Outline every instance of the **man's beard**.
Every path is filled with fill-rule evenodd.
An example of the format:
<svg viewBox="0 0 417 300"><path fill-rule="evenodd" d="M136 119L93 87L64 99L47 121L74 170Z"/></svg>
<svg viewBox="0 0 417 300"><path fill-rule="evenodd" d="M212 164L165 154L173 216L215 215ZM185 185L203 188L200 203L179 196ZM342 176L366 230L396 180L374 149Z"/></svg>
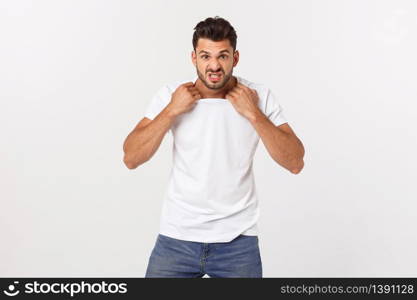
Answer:
<svg viewBox="0 0 417 300"><path fill-rule="evenodd" d="M215 90L222 89L229 81L232 77L233 72L233 68L228 74L225 74L223 70L219 70L222 74L222 80L218 82L214 83L208 82L203 74L196 68L199 79L202 81L207 88ZM210 72L206 72L206 74L208 73Z"/></svg>

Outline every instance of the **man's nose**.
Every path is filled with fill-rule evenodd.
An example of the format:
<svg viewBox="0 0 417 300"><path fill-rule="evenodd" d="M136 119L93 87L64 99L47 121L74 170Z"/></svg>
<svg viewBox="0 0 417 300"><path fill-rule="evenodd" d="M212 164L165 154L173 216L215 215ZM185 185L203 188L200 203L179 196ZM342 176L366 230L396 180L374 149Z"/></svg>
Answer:
<svg viewBox="0 0 417 300"><path fill-rule="evenodd" d="M212 58L214 59L211 59L208 66L208 70L210 71L217 72L221 70L221 66L219 62L216 58Z"/></svg>

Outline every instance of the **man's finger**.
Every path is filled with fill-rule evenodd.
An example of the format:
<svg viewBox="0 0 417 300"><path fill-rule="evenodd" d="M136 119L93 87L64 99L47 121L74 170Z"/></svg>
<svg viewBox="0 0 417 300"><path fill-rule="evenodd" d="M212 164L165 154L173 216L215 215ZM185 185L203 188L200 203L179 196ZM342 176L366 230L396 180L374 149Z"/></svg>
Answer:
<svg viewBox="0 0 417 300"><path fill-rule="evenodd" d="M236 86L231 90L233 91L237 91L242 90L242 87L238 86Z"/></svg>
<svg viewBox="0 0 417 300"><path fill-rule="evenodd" d="M250 91L251 89L247 86L243 84L240 84L239 82L239 87L244 90L246 91Z"/></svg>
<svg viewBox="0 0 417 300"><path fill-rule="evenodd" d="M196 92L192 92L192 96L194 97L199 96L201 97L199 92L198 91Z"/></svg>
<svg viewBox="0 0 417 300"><path fill-rule="evenodd" d="M247 86L239 82L237 85L238 87L243 88L247 88Z"/></svg>
<svg viewBox="0 0 417 300"><path fill-rule="evenodd" d="M245 90L248 91L254 90L252 89L247 86L243 84L241 84L240 87Z"/></svg>
<svg viewBox="0 0 417 300"><path fill-rule="evenodd" d="M228 93L229 95L233 96L237 96L238 94L236 91L232 91Z"/></svg>

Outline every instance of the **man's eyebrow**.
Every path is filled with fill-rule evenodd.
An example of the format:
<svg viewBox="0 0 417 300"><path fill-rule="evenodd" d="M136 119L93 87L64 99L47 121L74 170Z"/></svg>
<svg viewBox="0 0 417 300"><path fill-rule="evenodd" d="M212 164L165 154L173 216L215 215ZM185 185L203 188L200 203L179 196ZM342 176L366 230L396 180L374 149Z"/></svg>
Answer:
<svg viewBox="0 0 417 300"><path fill-rule="evenodd" d="M203 53L210 54L210 52L204 50L200 50L202 51L199 51L199 54ZM230 51L226 49L222 50L218 53L222 53L225 52L230 53Z"/></svg>

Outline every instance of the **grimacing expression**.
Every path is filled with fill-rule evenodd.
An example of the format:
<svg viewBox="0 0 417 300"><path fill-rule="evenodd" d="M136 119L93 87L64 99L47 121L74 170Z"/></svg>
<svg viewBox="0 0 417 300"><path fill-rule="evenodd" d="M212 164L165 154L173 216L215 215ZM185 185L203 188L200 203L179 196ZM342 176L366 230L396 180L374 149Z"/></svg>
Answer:
<svg viewBox="0 0 417 300"><path fill-rule="evenodd" d="M236 65L238 61L239 55L238 51L233 52L233 48L231 45L229 40L215 41L209 40L211 39L199 38L195 51L192 52L192 57L193 63L196 67L197 73L199 78L208 89L220 89L224 87L232 77L233 69Z"/></svg>

